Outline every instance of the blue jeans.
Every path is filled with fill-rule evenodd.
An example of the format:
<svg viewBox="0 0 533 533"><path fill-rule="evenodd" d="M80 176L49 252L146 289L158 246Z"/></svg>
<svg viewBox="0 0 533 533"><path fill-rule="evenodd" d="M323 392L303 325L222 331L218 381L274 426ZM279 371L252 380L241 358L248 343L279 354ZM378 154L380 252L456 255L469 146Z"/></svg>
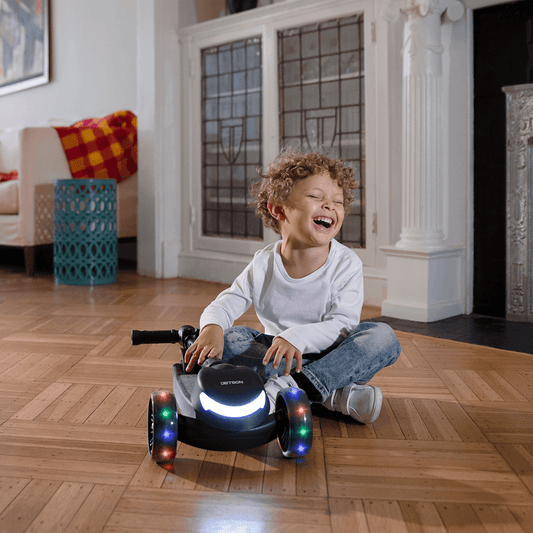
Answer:
<svg viewBox="0 0 533 533"><path fill-rule="evenodd" d="M400 355L401 349L398 339L392 329L384 323L363 322L339 345L327 351L318 359L306 359L304 354L302 372L315 388L324 402L335 390L354 383L367 383L381 369L394 363ZM274 375L283 375L285 362L283 359L277 371L272 368L272 360L266 367L262 363L265 353L272 344L274 337L259 332L245 326L236 326L226 330L223 357L225 362L253 368L265 381ZM297 365L294 359L292 369Z"/></svg>

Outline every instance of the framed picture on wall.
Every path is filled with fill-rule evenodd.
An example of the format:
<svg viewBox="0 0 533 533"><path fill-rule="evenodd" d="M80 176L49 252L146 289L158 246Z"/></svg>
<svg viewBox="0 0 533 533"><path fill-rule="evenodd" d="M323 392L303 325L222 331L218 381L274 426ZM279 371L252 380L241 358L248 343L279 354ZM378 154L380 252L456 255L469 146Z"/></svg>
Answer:
<svg viewBox="0 0 533 533"><path fill-rule="evenodd" d="M0 0L0 96L44 84L49 82L49 0Z"/></svg>

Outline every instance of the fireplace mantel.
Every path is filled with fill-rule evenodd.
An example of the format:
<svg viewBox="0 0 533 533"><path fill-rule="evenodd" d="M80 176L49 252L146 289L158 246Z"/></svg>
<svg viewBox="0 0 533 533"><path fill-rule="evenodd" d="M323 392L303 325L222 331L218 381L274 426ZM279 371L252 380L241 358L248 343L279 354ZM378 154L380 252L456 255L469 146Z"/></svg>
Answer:
<svg viewBox="0 0 533 533"><path fill-rule="evenodd" d="M533 322L533 237L532 233L533 223L533 84L503 87L506 96L507 128L507 167L506 178L507 200L506 307L506 316L508 320Z"/></svg>

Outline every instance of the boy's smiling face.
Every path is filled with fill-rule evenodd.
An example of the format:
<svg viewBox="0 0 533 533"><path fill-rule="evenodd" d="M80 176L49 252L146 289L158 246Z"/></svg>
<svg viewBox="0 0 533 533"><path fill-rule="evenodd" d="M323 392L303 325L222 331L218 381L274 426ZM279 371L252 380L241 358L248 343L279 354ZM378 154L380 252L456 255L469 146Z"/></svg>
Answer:
<svg viewBox="0 0 533 533"><path fill-rule="evenodd" d="M284 241L298 247L316 247L327 246L340 230L344 219L344 200L343 189L333 180L328 172L320 172L303 179L296 181L287 202L280 206L275 206L269 203L269 209L271 213L279 222L282 237Z"/></svg>

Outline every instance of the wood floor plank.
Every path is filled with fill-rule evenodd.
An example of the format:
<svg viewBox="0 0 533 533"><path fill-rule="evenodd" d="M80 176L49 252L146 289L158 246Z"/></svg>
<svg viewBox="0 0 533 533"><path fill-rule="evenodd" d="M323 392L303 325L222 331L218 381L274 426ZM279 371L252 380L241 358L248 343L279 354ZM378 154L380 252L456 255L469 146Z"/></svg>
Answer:
<svg viewBox="0 0 533 533"><path fill-rule="evenodd" d="M460 442L462 440L458 432L457 432L435 400L413 400L413 403L433 440L443 440Z"/></svg>
<svg viewBox="0 0 533 533"><path fill-rule="evenodd" d="M71 384L67 383L53 383L35 398L22 408L17 414L13 416L13 419L20 420L33 420L61 396L70 388Z"/></svg>
<svg viewBox="0 0 533 533"><path fill-rule="evenodd" d="M88 448L101 444L116 444L122 446L146 449L146 429L123 427L119 431L113 426L98 426L43 422L39 421L10 419L0 426L0 437L15 438L23 437L48 439L60 442L83 442Z"/></svg>
<svg viewBox="0 0 533 533"><path fill-rule="evenodd" d="M530 400L523 395L497 372L495 371L479 371L478 374L504 401L511 401L509 402L522 401L526 402Z"/></svg>
<svg viewBox="0 0 533 533"><path fill-rule="evenodd" d="M39 353L31 353L25 357L20 360L8 370L4 376L5 377L9 376L11 378L22 379L37 366L42 362L43 358L43 354ZM45 361L48 356L49 355L45 355L44 357Z"/></svg>
<svg viewBox="0 0 533 533"><path fill-rule="evenodd" d="M0 455L0 467L7 476L39 479L55 481L64 481L86 483L96 483L114 485L127 485L133 477L137 469L137 465L76 460L69 461L62 458L37 458L30 461L28 457Z"/></svg>
<svg viewBox="0 0 533 533"><path fill-rule="evenodd" d="M206 455L199 474L197 482L196 489L202 491L209 490L217 492L228 492L231 480L232 473L237 454L236 452L216 451L208 451Z"/></svg>
<svg viewBox="0 0 533 533"><path fill-rule="evenodd" d="M305 498L289 497L279 498L272 496L238 493L229 493L205 491L174 491L161 489L127 488L110 518L104 531L120 531L121 527L133 532L140 531L251 531L263 529L267 531L310 531L314 533L330 533L328 502L322 498Z"/></svg>
<svg viewBox="0 0 533 533"><path fill-rule="evenodd" d="M93 386L89 384L72 384L59 397L38 415L34 419L40 420L39 419L55 422L59 421L79 402L84 398Z"/></svg>
<svg viewBox="0 0 533 533"><path fill-rule="evenodd" d="M29 358L31 354L27 354L15 352L6 351L2 350L0 353L0 378L4 378L14 377L13 373L8 373L9 370L19 363L28 356ZM8 372L7 377L2 375Z"/></svg>
<svg viewBox="0 0 533 533"><path fill-rule="evenodd" d="M329 498L331 515L330 519L331 523L331 529L332 533L370 533L362 500L356 500L344 498Z"/></svg>
<svg viewBox="0 0 533 533"><path fill-rule="evenodd" d="M454 401L452 402L443 401L439 402L440 409L441 409L454 429L464 442L487 442L488 440L484 434L468 415L461 405Z"/></svg>
<svg viewBox="0 0 533 533"><path fill-rule="evenodd" d="M122 409L135 392L136 388L132 386L116 386L111 392L92 414L87 419L84 424L109 425Z"/></svg>
<svg viewBox="0 0 533 533"><path fill-rule="evenodd" d="M88 316L107 317L111 317L115 318L119 317L130 318L140 311L141 306L135 306L115 305L107 303L105 304L89 304L67 305L61 307L53 312L53 316L69 317L80 316L84 317Z"/></svg>
<svg viewBox="0 0 533 533"><path fill-rule="evenodd" d="M377 420L372 424L377 437L383 439L400 440L404 440L405 437L390 405L389 400L385 398L382 405L382 410L380 415Z"/></svg>
<svg viewBox="0 0 533 533"><path fill-rule="evenodd" d="M25 382L17 379L0 378L0 424L13 416L45 389L50 384L46 383Z"/></svg>
<svg viewBox="0 0 533 533"><path fill-rule="evenodd" d="M87 357L73 367L57 380L58 382L85 383L91 383L103 385L123 385L139 387L149 387L156 391L163 387L172 391L172 365L167 361L156 360L124 359Z"/></svg>
<svg viewBox="0 0 533 533"><path fill-rule="evenodd" d="M524 533L533 533L533 507L529 506L507 506L512 513L517 522L519 523Z"/></svg>
<svg viewBox="0 0 533 533"><path fill-rule="evenodd" d="M178 443L178 447L175 460L172 465L168 470L162 486L164 488L170 489L191 491L196 489L198 480L207 451L193 447L184 443Z"/></svg>
<svg viewBox="0 0 533 533"><path fill-rule="evenodd" d="M30 463L33 459L46 460L54 459L61 462L72 463L83 461L91 463L112 464L116 465L122 464L134 467L139 465L143 459L146 451L139 447L118 445L105 442L94 444L89 448L82 441L58 442L51 439L35 437L17 437L1 435L0 440L0 456L5 457L4 462L9 462L9 458L19 457L21 462Z"/></svg>
<svg viewBox="0 0 533 533"><path fill-rule="evenodd" d="M267 446L267 455L265 461L265 467L262 492L267 495L288 496L296 496L296 462L292 461L287 461L281 454L277 441L271 441Z"/></svg>
<svg viewBox="0 0 533 533"><path fill-rule="evenodd" d="M3 307L0 303L0 335L6 336L19 330L24 329L30 329L36 321L36 317L23 317L19 315L13 314L7 314L2 312Z"/></svg>
<svg viewBox="0 0 533 533"><path fill-rule="evenodd" d="M389 401L392 410L397 421L400 426L405 437L410 440L434 440L424 423L419 413L411 399L397 399L391 398Z"/></svg>
<svg viewBox="0 0 533 533"><path fill-rule="evenodd" d="M398 333L398 335L402 348L401 359L405 359L405 368L427 369L432 369L430 364L415 344L409 335Z"/></svg>
<svg viewBox="0 0 533 533"><path fill-rule="evenodd" d="M16 478L0 477L0 516L6 508L30 482L30 478L25 479L23 478Z"/></svg>
<svg viewBox="0 0 533 533"><path fill-rule="evenodd" d="M161 487L167 475L167 471L160 465L151 459L149 454L145 453L143 460L128 486L136 487L159 488Z"/></svg>
<svg viewBox="0 0 533 533"><path fill-rule="evenodd" d="M497 442L533 443L533 403L526 403L520 402L516 405L499 402L469 402L464 404L465 409L470 417L485 435L490 442Z"/></svg>
<svg viewBox="0 0 533 533"><path fill-rule="evenodd" d="M314 444L310 454L298 460L283 458L276 441L245 452L213 452L178 443L175 461L157 465L147 454L147 406L150 392L172 389L172 365L182 359L179 345L131 346L131 329L174 329L186 323L197 326L202 309L228 285L185 279L151 279L129 271L119 272L118 283L95 287L55 285L51 276L28 278L22 273L4 273L0 267L0 531L137 533L188 531L227 531L396 533L533 532L533 356L402 332L397 332L403 350L396 364L376 374L371 383L383 389L384 399L381 415L373 424L364 425L315 405L313 409ZM237 323L262 329L252 307ZM363 316L371 318L380 310L363 308Z"/></svg>
<svg viewBox="0 0 533 533"><path fill-rule="evenodd" d="M326 471L324 453L323 439L315 436L311 450L308 455L296 462L296 471L297 477L296 492L297 496L308 497L317 497L326 498L328 494L328 486L326 478Z"/></svg>
<svg viewBox="0 0 533 533"><path fill-rule="evenodd" d="M445 369L440 371L439 375L443 382L458 401L476 401L480 399L468 386L455 370L449 370Z"/></svg>
<svg viewBox="0 0 533 533"><path fill-rule="evenodd" d="M50 354L49 356L45 356L42 360L38 362L34 369L31 369L19 378L30 381L42 381L46 382L55 380L60 377L80 360L82 356L78 355L62 355Z"/></svg>
<svg viewBox="0 0 533 533"><path fill-rule="evenodd" d="M140 387L142 388L135 388L134 392L126 402L122 408L112 420L111 425L121 426L136 427L142 423L143 427L146 427L148 404L151 392L154 392L149 388Z"/></svg>
<svg viewBox="0 0 533 533"><path fill-rule="evenodd" d="M435 372L424 369L412 369L398 370L394 368L385 368L373 378L372 383L382 389L386 397L391 398L417 398L441 400L451 400L455 399L453 395L441 378Z"/></svg>
<svg viewBox="0 0 533 533"><path fill-rule="evenodd" d="M33 479L17 496L0 515L0 531L12 533L24 533L36 517L42 510L57 491L61 485L61 481L50 481L37 479Z"/></svg>
<svg viewBox="0 0 533 533"><path fill-rule="evenodd" d="M84 335L66 334L58 335L42 333L18 332L4 338L2 341L2 346L4 350L22 351L28 353L51 353L71 355L85 355L92 349L101 342L104 336L98 335Z"/></svg>
<svg viewBox="0 0 533 533"><path fill-rule="evenodd" d="M432 502L399 502L402 515L409 533L446 533L446 529L435 506Z"/></svg>
<svg viewBox="0 0 533 533"><path fill-rule="evenodd" d="M261 494L265 465L264 457L267 451L267 446L266 445L253 449L246 452L237 453L229 489L230 492L239 492Z"/></svg>
<svg viewBox="0 0 533 533"><path fill-rule="evenodd" d="M327 445L326 464L328 475L329 496L359 498L366 497L414 501L461 501L465 498L472 502L493 504L503 502L533 504L533 495L492 445L473 444L460 442L399 441L336 439L324 439Z"/></svg>
<svg viewBox="0 0 533 533"><path fill-rule="evenodd" d="M83 424L102 403L115 388L111 385L107 386L101 385L97 385L82 383L77 384L82 388L89 387L88 391L71 407L68 405L64 406L71 408L61 417L60 421L69 424Z"/></svg>
<svg viewBox="0 0 533 533"><path fill-rule="evenodd" d="M487 533L523 533L523 531L511 512L506 506L487 506L473 505L473 508L480 520Z"/></svg>
<svg viewBox="0 0 533 533"><path fill-rule="evenodd" d="M398 502L384 499L374 500L368 500L364 499L364 506L369 527L370 533L408 533L407 527L403 519L402 513Z"/></svg>
<svg viewBox="0 0 533 533"><path fill-rule="evenodd" d="M507 462L533 494L533 454L527 448L520 444L510 443L505 443L503 444L495 444L496 448Z"/></svg>
<svg viewBox="0 0 533 533"><path fill-rule="evenodd" d="M459 370L456 372L459 377L476 395L480 401L503 401L503 398L482 378L481 374L473 370Z"/></svg>
<svg viewBox="0 0 533 533"><path fill-rule="evenodd" d="M501 370L497 373L503 378L515 389L529 401L533 401L533 383L524 376L520 372L511 370L507 371L505 370Z"/></svg>
<svg viewBox="0 0 533 533"><path fill-rule="evenodd" d="M437 503L435 504L440 516L443 521L448 533L463 533L466 527L469 533L487 533L479 518L470 504L464 503L457 503L447 502L445 503Z"/></svg>
<svg viewBox="0 0 533 533"><path fill-rule="evenodd" d="M125 486L95 485L75 514L65 531L80 533L100 533L104 527L125 489Z"/></svg>
<svg viewBox="0 0 533 533"><path fill-rule="evenodd" d="M93 488L93 484L64 482L26 530L26 533L54 533L66 531L70 523L82 505Z"/></svg>

